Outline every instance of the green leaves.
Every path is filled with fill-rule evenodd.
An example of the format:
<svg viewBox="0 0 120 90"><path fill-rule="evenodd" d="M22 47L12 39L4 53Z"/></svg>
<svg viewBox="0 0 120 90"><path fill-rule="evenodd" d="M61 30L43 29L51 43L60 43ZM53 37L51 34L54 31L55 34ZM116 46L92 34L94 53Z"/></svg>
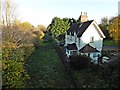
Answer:
<svg viewBox="0 0 120 90"><path fill-rule="evenodd" d="M53 42L43 42L40 46L40 47L35 50L35 51L31 56L27 62L27 67L26 65L28 73L30 76L30 80L28 80L28 82L27 87L30 88L41 88L39 87L46 88L66 88L73 87L72 83L69 80L69 78L63 65L58 55L53 47L53 43L56 43L52 41Z"/></svg>
<svg viewBox="0 0 120 90"><path fill-rule="evenodd" d="M58 37L60 35L65 34L65 32L69 29L70 25L68 22L68 20L63 19L56 17L54 17L51 23L48 27L49 31L51 31L53 37Z"/></svg>
<svg viewBox="0 0 120 90"><path fill-rule="evenodd" d="M3 79L2 78L3 83L3 87L6 88L21 88L25 86L25 82L27 78L28 79L29 78L27 73L26 72L24 67L25 63L25 60L28 59L29 55L30 56L34 49L33 46L25 45L23 47L19 48L15 48L7 47L7 46L3 48L2 49L2 58L3 56L2 60L3 58L2 63L2 69L3 67L2 71L2 75Z"/></svg>
<svg viewBox="0 0 120 90"><path fill-rule="evenodd" d="M21 62L19 62L15 60L2 60L3 65L2 63L3 71L2 72L3 74L3 78L2 76L3 80L3 85L7 87L5 88L13 88L14 87L15 88L24 87L25 82L24 84L25 81L28 77L27 73L26 73L24 68L23 67L23 63Z"/></svg>

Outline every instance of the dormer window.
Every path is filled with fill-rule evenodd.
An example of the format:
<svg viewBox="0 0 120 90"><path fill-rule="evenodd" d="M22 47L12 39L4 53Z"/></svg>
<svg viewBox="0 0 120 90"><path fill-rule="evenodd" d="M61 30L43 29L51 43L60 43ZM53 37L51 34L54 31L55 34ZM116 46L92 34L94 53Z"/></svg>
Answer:
<svg viewBox="0 0 120 90"><path fill-rule="evenodd" d="M94 41L94 37L90 37L90 43L93 43Z"/></svg>
<svg viewBox="0 0 120 90"><path fill-rule="evenodd" d="M74 36L74 32L71 32L71 36Z"/></svg>
<svg viewBox="0 0 120 90"><path fill-rule="evenodd" d="M79 26L79 29L83 24L82 22Z"/></svg>
<svg viewBox="0 0 120 90"><path fill-rule="evenodd" d="M74 32L74 36L76 36L76 32Z"/></svg>

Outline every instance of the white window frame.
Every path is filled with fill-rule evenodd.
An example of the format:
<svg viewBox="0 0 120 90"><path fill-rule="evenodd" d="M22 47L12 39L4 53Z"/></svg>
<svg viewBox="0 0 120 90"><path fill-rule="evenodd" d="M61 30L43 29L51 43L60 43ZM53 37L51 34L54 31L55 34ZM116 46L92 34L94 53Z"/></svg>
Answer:
<svg viewBox="0 0 120 90"><path fill-rule="evenodd" d="M90 37L90 43L93 43L94 41L94 37Z"/></svg>
<svg viewBox="0 0 120 90"><path fill-rule="evenodd" d="M73 55L73 52L71 51L68 53L71 55Z"/></svg>
<svg viewBox="0 0 120 90"><path fill-rule="evenodd" d="M80 48L80 38L78 38L78 45Z"/></svg>

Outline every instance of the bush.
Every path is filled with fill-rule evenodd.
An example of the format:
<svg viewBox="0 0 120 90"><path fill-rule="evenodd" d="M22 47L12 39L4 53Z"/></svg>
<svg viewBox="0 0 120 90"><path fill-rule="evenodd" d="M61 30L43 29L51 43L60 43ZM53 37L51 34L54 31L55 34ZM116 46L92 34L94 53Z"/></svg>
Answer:
<svg viewBox="0 0 120 90"><path fill-rule="evenodd" d="M113 61L108 63L103 66L101 66L99 71L101 76L104 80L106 83L107 87L112 88L120 88L120 80L119 82L120 78L120 74L119 76L120 72L120 61L119 60L115 60Z"/></svg>
<svg viewBox="0 0 120 90"><path fill-rule="evenodd" d="M2 62L2 66L3 70L2 68L3 75L2 73L3 79L3 88L20 88L24 87L26 82L25 83L26 79L29 79L28 74L26 72L24 67L25 63L25 59L27 59L33 51L33 49L34 51L33 46L29 47L28 46L24 44L25 46L17 48L10 47L4 46L6 47L2 48L2 54L3 52L2 59L3 59Z"/></svg>
<svg viewBox="0 0 120 90"><path fill-rule="evenodd" d="M26 27L21 27L21 23L15 23L11 26L7 25L8 26L4 25L2 27L2 32L3 30L2 37L3 35L2 42L2 59L3 63L2 61L3 70L2 68L3 76L2 74L3 78L3 87L6 88L14 88L12 87L19 88L24 87L25 83L25 80L28 79L28 76L25 70L24 64L25 66L25 60L30 56L34 49L34 47L30 45L33 44L33 40L35 36L32 32L31 30L27 31L26 32ZM29 28L27 29L33 29L31 28L27 27Z"/></svg>
<svg viewBox="0 0 120 90"><path fill-rule="evenodd" d="M74 56L71 56L70 59L71 66L75 67L76 68L85 68L89 67L90 63L90 58L89 58L85 56L78 55Z"/></svg>
<svg viewBox="0 0 120 90"><path fill-rule="evenodd" d="M25 45L23 46L24 52L25 53L24 56L24 60L27 60L29 57L33 52L35 48L33 45L33 44L29 45Z"/></svg>
<svg viewBox="0 0 120 90"><path fill-rule="evenodd" d="M24 68L23 67L23 63L15 61L16 60L2 60L2 65L3 71L2 72L2 76L3 80L2 78L3 84L3 88L21 88L25 86L25 82L27 78L28 80L28 76L27 73L26 73Z"/></svg>

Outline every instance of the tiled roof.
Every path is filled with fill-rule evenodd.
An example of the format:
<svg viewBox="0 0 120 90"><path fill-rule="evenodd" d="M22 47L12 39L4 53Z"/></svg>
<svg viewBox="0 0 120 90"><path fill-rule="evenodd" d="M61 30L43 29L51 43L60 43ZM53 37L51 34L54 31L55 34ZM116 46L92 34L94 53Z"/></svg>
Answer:
<svg viewBox="0 0 120 90"><path fill-rule="evenodd" d="M84 47L79 50L81 53L85 53L92 52L99 52L97 49L93 47L88 44L87 43Z"/></svg>
<svg viewBox="0 0 120 90"><path fill-rule="evenodd" d="M71 32L76 32L77 36L77 37L81 37L84 32L93 21L93 20L84 22L80 23L82 22L77 23L73 23L69 29L68 29L67 33L69 34Z"/></svg>
<svg viewBox="0 0 120 90"><path fill-rule="evenodd" d="M69 44L65 47L69 50L77 50L77 47L75 43L71 44Z"/></svg>

